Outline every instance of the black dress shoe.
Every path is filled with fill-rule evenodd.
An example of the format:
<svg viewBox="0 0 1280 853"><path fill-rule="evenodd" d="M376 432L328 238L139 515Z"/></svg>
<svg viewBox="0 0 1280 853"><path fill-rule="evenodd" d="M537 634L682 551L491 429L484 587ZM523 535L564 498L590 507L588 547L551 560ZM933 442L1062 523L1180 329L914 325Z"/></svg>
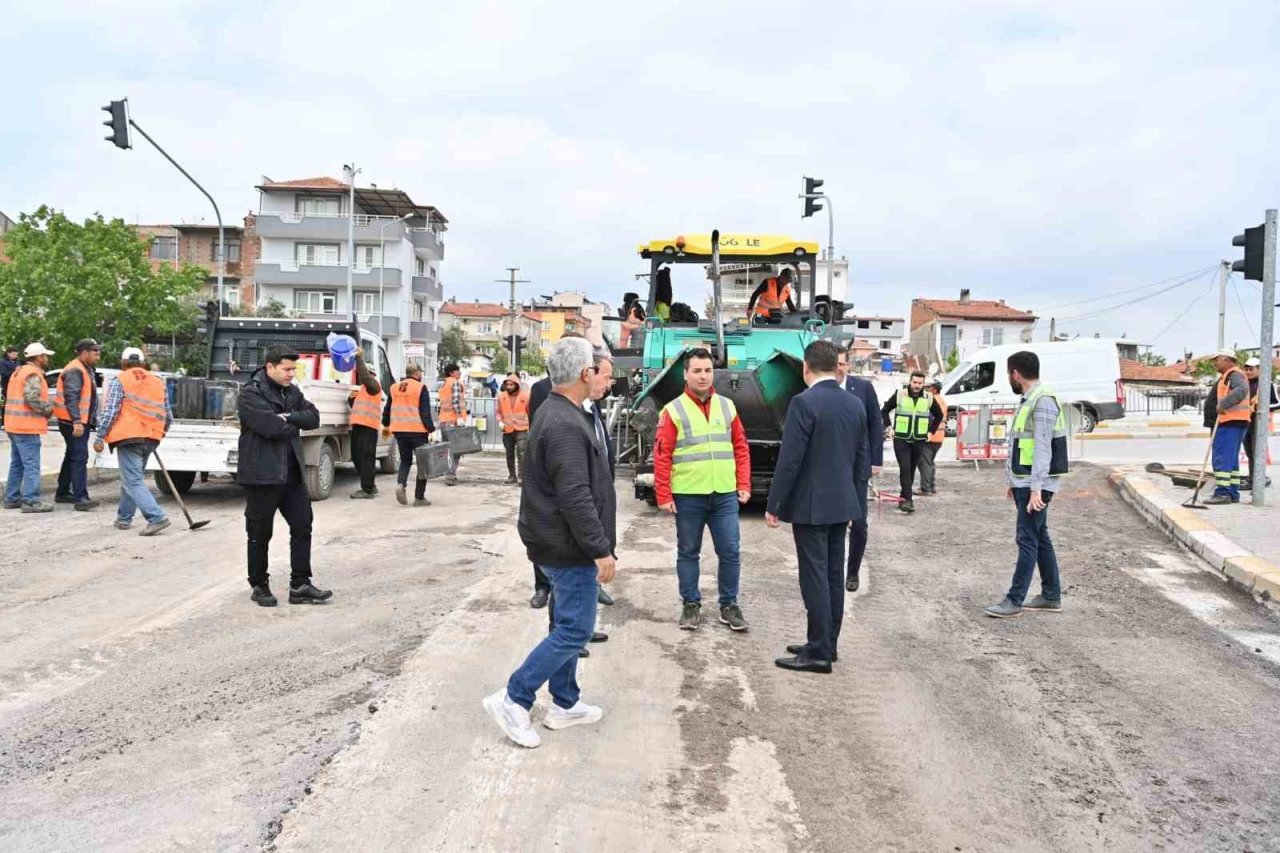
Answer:
<svg viewBox="0 0 1280 853"><path fill-rule="evenodd" d="M549 591L542 589L536 589L534 594L530 600L530 606L534 609L540 609L547 607L549 596Z"/></svg>
<svg viewBox="0 0 1280 853"><path fill-rule="evenodd" d="M799 656L806 654L808 648L807 644L791 644L786 647L786 651L790 654ZM838 661L838 652L833 652L831 662L833 663Z"/></svg>
<svg viewBox="0 0 1280 853"><path fill-rule="evenodd" d="M580 649L579 654L579 658L585 658L590 656L590 653L588 649L584 647L584 648Z"/></svg>
<svg viewBox="0 0 1280 853"><path fill-rule="evenodd" d="M598 602L600 605L611 606L614 604L614 599L602 588L598 590Z"/></svg>
<svg viewBox="0 0 1280 853"><path fill-rule="evenodd" d="M331 590L321 590L310 583L306 583L299 587L290 587L289 604L323 604L334 595Z"/></svg>
<svg viewBox="0 0 1280 853"><path fill-rule="evenodd" d="M273 607L277 606L277 600L267 585L263 584L264 585L254 586L251 596L251 600L263 607Z"/></svg>
<svg viewBox="0 0 1280 853"><path fill-rule="evenodd" d="M832 673L832 665L830 661L813 659L802 654L798 654L793 657L775 659L775 664L781 668L792 671L828 674Z"/></svg>
<svg viewBox="0 0 1280 853"><path fill-rule="evenodd" d="M860 583L858 573L852 573L847 575L845 587L847 592L856 592L859 588Z"/></svg>
<svg viewBox="0 0 1280 853"><path fill-rule="evenodd" d="M598 643L607 641L609 637L608 633L598 632L593 632L591 639L588 641L591 643Z"/></svg>
<svg viewBox="0 0 1280 853"><path fill-rule="evenodd" d="M54 499L54 503L59 504L73 504L76 502L74 497L68 494L69 495L55 495Z"/></svg>

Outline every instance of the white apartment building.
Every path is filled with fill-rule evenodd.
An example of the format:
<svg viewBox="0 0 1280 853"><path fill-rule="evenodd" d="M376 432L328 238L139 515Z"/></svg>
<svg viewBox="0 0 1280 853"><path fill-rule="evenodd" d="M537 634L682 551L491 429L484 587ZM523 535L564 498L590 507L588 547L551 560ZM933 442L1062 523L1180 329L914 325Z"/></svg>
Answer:
<svg viewBox="0 0 1280 853"><path fill-rule="evenodd" d="M779 271L778 266L762 264L723 264L721 268L722 301L726 316L730 318L745 316L751 295L759 285ZM828 267L831 266L831 278L830 294L834 300L848 303L849 284L848 259L840 258L832 263L821 257L817 262L816 295L828 295ZM808 307L807 296L809 285L810 273L807 263L799 271L799 292L792 295L797 307ZM710 289L706 299L710 303ZM706 274L710 279L710 267Z"/></svg>
<svg viewBox="0 0 1280 853"><path fill-rule="evenodd" d="M407 360L434 365L440 336L439 312L444 300L440 275L447 219L434 207L416 204L399 189L354 188L354 208L351 188L347 183L328 177L276 182L265 177L257 188L260 194L255 227L262 244L255 272L258 305L274 298L284 304L291 315L311 319L347 317L353 309L360 326L383 336L394 373L400 375ZM350 266L355 305L348 305L347 288ZM348 229L354 227L354 255L349 250Z"/></svg>

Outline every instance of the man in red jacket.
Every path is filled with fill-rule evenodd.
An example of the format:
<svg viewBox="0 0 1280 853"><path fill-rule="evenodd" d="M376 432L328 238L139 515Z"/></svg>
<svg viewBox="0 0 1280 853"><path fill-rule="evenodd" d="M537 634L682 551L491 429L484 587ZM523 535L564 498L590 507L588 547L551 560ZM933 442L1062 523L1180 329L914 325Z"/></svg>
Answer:
<svg viewBox="0 0 1280 853"><path fill-rule="evenodd" d="M709 351L702 347L687 354L684 367L686 384L685 392L664 407L655 437L654 462L655 489L659 508L677 517L677 572L683 607L678 627L694 631L701 623L701 597L698 589L703 529L709 527L719 561L718 582L720 621L734 631L746 631L748 626L739 606L740 546L738 506L751 498L750 455L744 428L731 400L714 392L714 359Z"/></svg>

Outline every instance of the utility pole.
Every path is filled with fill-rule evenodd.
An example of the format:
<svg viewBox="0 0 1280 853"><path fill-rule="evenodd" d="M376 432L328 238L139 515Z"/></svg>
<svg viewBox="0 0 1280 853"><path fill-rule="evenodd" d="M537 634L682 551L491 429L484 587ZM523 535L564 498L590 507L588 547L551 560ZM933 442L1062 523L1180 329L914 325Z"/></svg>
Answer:
<svg viewBox="0 0 1280 853"><path fill-rule="evenodd" d="M348 247L347 293L348 311L351 322L356 324L353 277L355 256L354 229L355 203L355 177L362 171L353 164L344 164L343 169L349 180L349 224Z"/></svg>
<svg viewBox="0 0 1280 853"><path fill-rule="evenodd" d="M1255 413L1254 446L1254 467L1251 471L1252 502L1255 507L1262 507L1265 502L1265 494L1270 416L1269 401L1273 375L1274 327L1277 239L1277 209L1267 209L1265 218L1264 245L1262 279L1262 309L1260 341L1259 392L1259 404Z"/></svg>
<svg viewBox="0 0 1280 853"><path fill-rule="evenodd" d="M510 337L510 372L516 372L519 368L517 361L517 330L518 310L516 294L516 285L520 283L531 283L531 280L517 279L518 268L506 268L509 274L508 279L498 279L493 281L500 283L508 283L510 287L511 332Z"/></svg>
<svg viewBox="0 0 1280 853"><path fill-rule="evenodd" d="M1218 326L1217 347L1220 352L1225 348L1225 324L1226 302L1226 289L1228 276L1232 262L1222 259L1220 270L1220 285L1218 319Z"/></svg>

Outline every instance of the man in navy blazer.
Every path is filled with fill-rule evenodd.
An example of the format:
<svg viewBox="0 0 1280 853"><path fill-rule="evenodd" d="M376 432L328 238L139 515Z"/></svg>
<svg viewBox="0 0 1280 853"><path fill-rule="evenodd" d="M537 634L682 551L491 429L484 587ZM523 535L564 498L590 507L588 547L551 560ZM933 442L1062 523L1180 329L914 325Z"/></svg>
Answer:
<svg viewBox="0 0 1280 853"><path fill-rule="evenodd" d="M850 340L848 351L840 351L836 379L863 404L868 429L866 429L871 476L879 475L883 462L883 438L878 430L872 429L870 425L880 423L880 406L873 382L860 377L848 374L854 340ZM858 481L857 494L864 517L851 523L845 589L849 592L855 592L859 587L859 573L869 536L868 519L869 515L867 502L869 479Z"/></svg>
<svg viewBox="0 0 1280 853"><path fill-rule="evenodd" d="M828 341L813 341L804 353L804 379L810 388L790 401L779 456L767 501L766 523L775 529L781 520L792 525L799 565L799 582L808 617L807 643L786 646L790 656L775 660L779 667L795 671L830 673L832 662L837 659L837 644L844 611L844 556L846 530L850 522L866 517L857 495L857 484L870 478L869 450L865 434L868 428L864 406L837 383L839 347Z"/></svg>

